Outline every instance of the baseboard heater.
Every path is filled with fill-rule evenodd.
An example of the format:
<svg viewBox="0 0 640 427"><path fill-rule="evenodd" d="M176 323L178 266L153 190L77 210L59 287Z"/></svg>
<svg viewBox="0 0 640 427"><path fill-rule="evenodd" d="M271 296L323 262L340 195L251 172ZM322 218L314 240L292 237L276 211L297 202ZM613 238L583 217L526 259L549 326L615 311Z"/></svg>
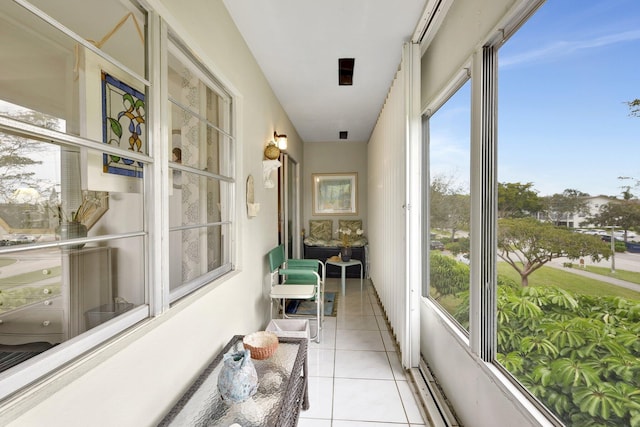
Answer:
<svg viewBox="0 0 640 427"><path fill-rule="evenodd" d="M451 410L444 395L443 395L426 363L421 358L419 367L410 369L410 373L417 388L418 394L422 401L432 422L434 427L462 427Z"/></svg>

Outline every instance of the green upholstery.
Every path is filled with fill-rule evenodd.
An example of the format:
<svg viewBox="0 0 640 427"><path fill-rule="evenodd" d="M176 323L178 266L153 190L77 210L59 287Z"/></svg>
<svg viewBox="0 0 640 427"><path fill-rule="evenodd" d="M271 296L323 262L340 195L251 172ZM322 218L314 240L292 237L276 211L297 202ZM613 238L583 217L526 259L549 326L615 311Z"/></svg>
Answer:
<svg viewBox="0 0 640 427"><path fill-rule="evenodd" d="M362 225L362 220L358 219L357 220L353 220L339 219L338 222L338 229L347 229L351 230L352 236L354 236L358 229L363 230ZM341 238L342 233L339 233L339 238Z"/></svg>
<svg viewBox="0 0 640 427"><path fill-rule="evenodd" d="M287 317L285 313L286 300L292 298L302 298L316 302L317 308L316 319L318 323L317 333L313 338L320 343L320 330L322 326L323 308L323 292L325 277L325 265L317 259L286 259L284 245L280 245L268 252L268 258L271 275L271 318L273 318L273 311L274 299L280 301L283 318Z"/></svg>
<svg viewBox="0 0 640 427"><path fill-rule="evenodd" d="M309 220L309 237L320 240L328 241L332 239L332 234L333 220Z"/></svg>
<svg viewBox="0 0 640 427"><path fill-rule="evenodd" d="M270 272L273 273L278 269L280 274L285 279L284 284L317 284L317 277L315 273L321 274L318 270L319 264L318 260L312 259L285 259L284 245L279 245L268 253ZM286 268L281 267L286 266Z"/></svg>
<svg viewBox="0 0 640 427"><path fill-rule="evenodd" d="M316 276L313 274L309 274L305 271L312 271L318 273L318 269L319 265L317 260L313 259L288 259L286 263L287 267L287 270L303 270L306 272L303 274L287 274L285 282L292 282L298 284L316 284Z"/></svg>
<svg viewBox="0 0 640 427"><path fill-rule="evenodd" d="M269 251L268 255L270 270L271 273L275 272L279 268L284 264L285 260L284 245L280 245L270 251Z"/></svg>

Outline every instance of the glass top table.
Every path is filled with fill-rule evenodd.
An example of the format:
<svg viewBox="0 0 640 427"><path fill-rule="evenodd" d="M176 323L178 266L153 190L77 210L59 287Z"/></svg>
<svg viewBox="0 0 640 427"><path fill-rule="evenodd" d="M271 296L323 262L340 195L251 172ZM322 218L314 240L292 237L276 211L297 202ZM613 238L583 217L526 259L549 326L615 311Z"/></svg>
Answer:
<svg viewBox="0 0 640 427"><path fill-rule="evenodd" d="M243 403L230 403L223 401L217 387L218 376L223 364L223 354L243 350L242 335L236 335L204 370L160 423L159 426L230 426L236 423L243 427L258 426L296 426L300 410L309 408L307 384L308 379L307 366L307 349L308 343L307 338L279 337L279 346L272 356L264 360L252 360L257 371L259 384L256 394Z"/></svg>

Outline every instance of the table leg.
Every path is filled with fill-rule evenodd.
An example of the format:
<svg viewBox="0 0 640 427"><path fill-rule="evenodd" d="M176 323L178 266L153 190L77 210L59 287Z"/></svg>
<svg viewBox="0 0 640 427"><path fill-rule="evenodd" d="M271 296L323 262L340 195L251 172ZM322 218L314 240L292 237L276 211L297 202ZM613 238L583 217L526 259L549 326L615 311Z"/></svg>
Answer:
<svg viewBox="0 0 640 427"><path fill-rule="evenodd" d="M363 288L363 266L364 265L360 264L360 278L361 292L362 294Z"/></svg>
<svg viewBox="0 0 640 427"><path fill-rule="evenodd" d="M343 297L346 293L346 267L347 266L343 265L341 267L341 279L342 291Z"/></svg>

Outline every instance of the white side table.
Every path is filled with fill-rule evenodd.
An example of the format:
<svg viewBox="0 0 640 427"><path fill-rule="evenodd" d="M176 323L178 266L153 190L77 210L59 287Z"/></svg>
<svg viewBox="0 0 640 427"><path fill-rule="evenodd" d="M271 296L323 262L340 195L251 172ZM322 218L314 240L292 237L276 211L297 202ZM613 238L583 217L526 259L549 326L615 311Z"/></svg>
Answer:
<svg viewBox="0 0 640 427"><path fill-rule="evenodd" d="M358 265L360 266L360 281L361 291L362 293L363 277L363 266L360 260L353 259L349 261L333 261L327 260L325 264L329 264L337 266L341 268L341 278L342 294L345 295L346 291L345 292L346 284L346 267Z"/></svg>

